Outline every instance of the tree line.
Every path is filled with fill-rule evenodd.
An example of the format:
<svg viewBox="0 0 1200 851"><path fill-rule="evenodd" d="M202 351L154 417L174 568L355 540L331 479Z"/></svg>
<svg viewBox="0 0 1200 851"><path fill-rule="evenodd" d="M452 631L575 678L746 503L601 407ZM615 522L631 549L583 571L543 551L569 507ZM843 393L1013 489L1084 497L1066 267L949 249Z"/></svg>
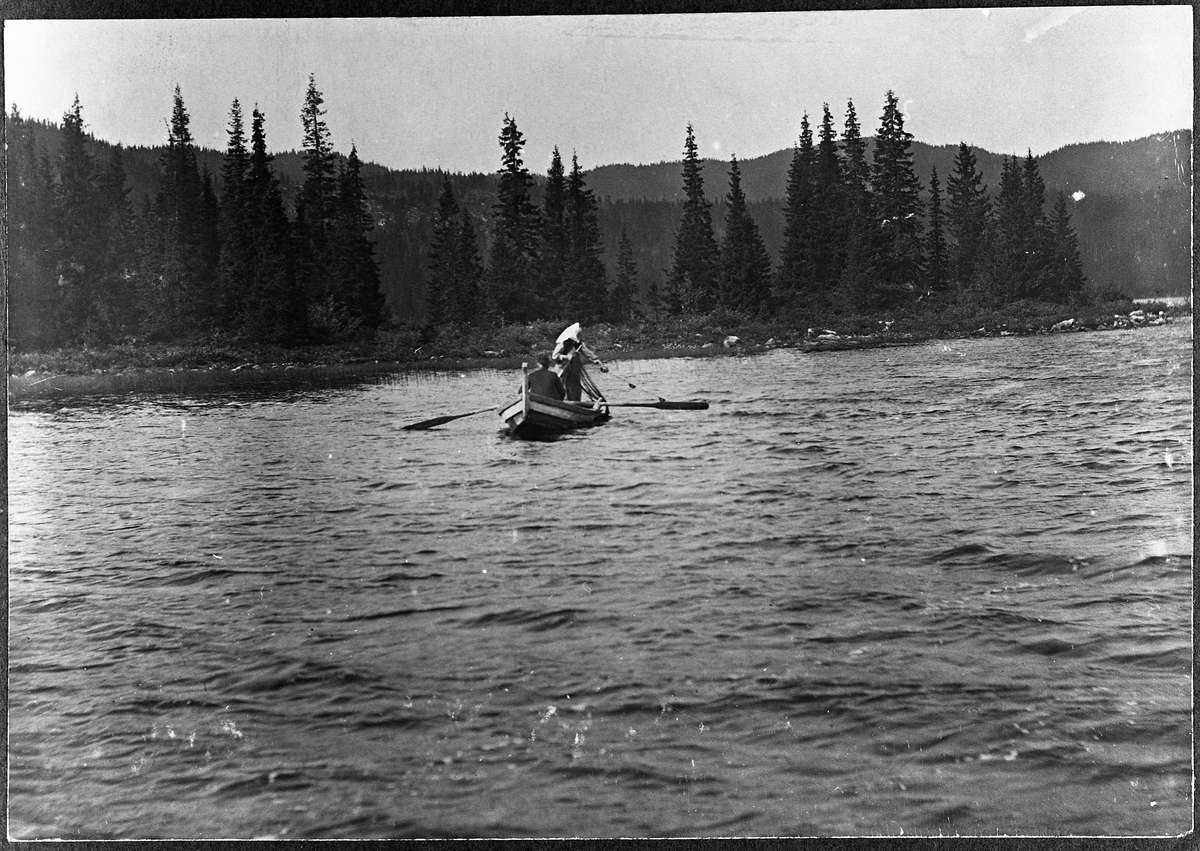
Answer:
<svg viewBox="0 0 1200 851"><path fill-rule="evenodd" d="M427 322L432 325L494 323L572 316L586 322L633 319L636 279L627 234L623 234L616 278L611 278L603 260L597 202L574 154L569 174L556 146L538 204L535 180L523 161L524 138L513 118L506 113L499 138L502 154L495 200L492 206L490 245L485 263L480 258L470 212L460 209L449 178L445 176L434 222L426 297Z"/></svg>
<svg viewBox="0 0 1200 851"><path fill-rule="evenodd" d="M756 223L748 216L736 157L731 161L723 243L716 245L692 129L688 127L683 159L684 209L661 305L670 313L720 308L758 315L888 311L926 299L963 301L990 306L1025 298L1059 303L1082 299L1085 282L1067 200L1060 192L1051 211L1046 210L1045 188L1034 156L1006 158L997 198L989 196L969 145L961 144L944 195L936 168L930 174L926 201L913 167L911 140L894 93L889 90L870 163L852 100L848 105L840 141L827 103L815 141L807 113L789 165L783 208L783 240L778 264L773 268Z"/></svg>
<svg viewBox="0 0 1200 851"><path fill-rule="evenodd" d="M449 175L444 174L425 257L423 325L492 324L559 318L614 322L717 310L800 321L846 313L868 315L923 303L995 306L1018 298L1067 303L1085 298L1085 281L1067 199L1060 192L1049 211L1036 157L1006 157L997 191L988 192L970 146L962 143L944 189L935 167L924 188L913 169L912 142L893 91L888 92L870 161L852 101L848 103L840 140L827 103L815 134L805 113L786 177L778 261L773 261L742 189L739 162L730 158L727 195L715 206L705 196L703 167L692 126L687 125L681 174L684 199L677 209L662 285L641 282L628 229L645 225L631 208L617 238L614 270L606 267L597 203L575 154L568 171L556 146L545 179L536 180L523 163L524 137L507 113L498 138L501 154L490 212L481 216L457 198ZM218 178L199 166L188 115L177 87L155 195L133 212L119 144L104 165L89 155L78 98L65 115L57 158L37 149L31 132L18 139L25 164L10 191L13 254L12 329L20 347L140 337L169 340L216 334L280 343L322 342L368 335L393 316L383 300L377 255L402 235L390 228L379 246L356 148L343 158L332 147L321 96L311 75L300 117L303 127L302 178L285 192L267 151L263 113L252 110L248 139L242 107L234 99Z"/></svg>
<svg viewBox="0 0 1200 851"><path fill-rule="evenodd" d="M1019 298L1069 304L1085 298L1085 280L1067 198L1060 192L1049 211L1036 157L1005 157L1001 181L994 198L983 183L972 148L962 142L944 191L935 167L925 190L913 169L912 142L895 94L889 90L870 161L852 100L848 105L840 140L827 103L816 136L805 113L789 169L783 209L783 246L774 264L746 201L736 156L730 159L722 238L718 241L692 125L687 125L681 173L684 197L674 229L673 249L663 285L641 286L626 226L621 228L615 275L610 276L603 264L595 201L575 157L568 177L555 147L540 206L534 200L534 181L520 158L524 139L508 114L499 139L503 153L496 201L493 208L491 250L486 262L480 259L469 214L459 208L447 177L436 215L427 294L429 320L433 325L574 317L588 322L724 310L748 315L806 317L894 310L925 301L933 305L955 302L990 308Z"/></svg>
<svg viewBox="0 0 1200 851"><path fill-rule="evenodd" d="M356 148L343 158L333 150L320 92L311 76L302 109L304 178L289 214L267 147L264 113L253 108L248 137L240 101L232 102L219 181L199 164L187 109L177 86L165 146L158 163L158 190L135 211L130 200L122 145L113 146L108 163L97 162L90 151L79 98L64 115L57 156L52 159L27 131L17 141L23 162L10 188L12 271L10 326L13 343L21 348L140 339L171 341L223 335L256 341L290 344L347 339L370 334L387 318L371 234L373 223ZM23 125L14 105L11 126Z"/></svg>

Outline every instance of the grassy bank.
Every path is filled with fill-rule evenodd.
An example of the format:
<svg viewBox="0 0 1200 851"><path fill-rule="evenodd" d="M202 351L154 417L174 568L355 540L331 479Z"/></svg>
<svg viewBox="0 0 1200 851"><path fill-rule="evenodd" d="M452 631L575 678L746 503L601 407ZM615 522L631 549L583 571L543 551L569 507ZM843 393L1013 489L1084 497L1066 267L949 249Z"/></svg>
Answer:
<svg viewBox="0 0 1200 851"><path fill-rule="evenodd" d="M381 330L373 341L288 348L211 339L181 345L136 343L35 352L10 352L8 386L10 401L63 396L152 392L216 392L277 382L293 386L331 386L400 370L497 368L514 369L552 346L566 320L486 328L451 326L433 330L401 325ZM782 346L814 351L912 344L934 339L1106 330L1167 322L1190 314L1190 307L1120 301L1075 308L1022 301L994 310L969 309L954 305L897 312L887 317L833 314L814 322L808 316L762 320L727 312L617 325L601 324L585 328L585 340L607 360L752 353Z"/></svg>

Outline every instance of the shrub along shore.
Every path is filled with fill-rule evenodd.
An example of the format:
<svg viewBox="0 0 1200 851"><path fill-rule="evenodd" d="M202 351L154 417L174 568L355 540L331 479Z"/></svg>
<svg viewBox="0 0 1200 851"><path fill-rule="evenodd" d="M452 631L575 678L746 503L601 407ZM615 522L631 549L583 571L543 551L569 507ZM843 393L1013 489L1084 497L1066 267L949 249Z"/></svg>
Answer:
<svg viewBox="0 0 1200 851"><path fill-rule="evenodd" d="M9 352L9 401L145 392L213 392L274 382L330 386L375 375L414 370L516 369L550 347L569 321L544 321L490 328L449 325L436 329L402 326L380 328L374 339L330 345L288 347L246 343L218 338L183 344L128 342L104 346L84 346L45 352ZM723 311L701 316L668 317L659 321L584 326L584 340L605 360L752 354L780 347L822 351L918 344L930 340L1107 330L1168 323L1191 313L1190 305L1136 304L1126 300L1074 308L1033 302L1016 302L992 311L963 311L950 307L935 311L899 313L885 318L841 315L814 326L777 319L761 320Z"/></svg>

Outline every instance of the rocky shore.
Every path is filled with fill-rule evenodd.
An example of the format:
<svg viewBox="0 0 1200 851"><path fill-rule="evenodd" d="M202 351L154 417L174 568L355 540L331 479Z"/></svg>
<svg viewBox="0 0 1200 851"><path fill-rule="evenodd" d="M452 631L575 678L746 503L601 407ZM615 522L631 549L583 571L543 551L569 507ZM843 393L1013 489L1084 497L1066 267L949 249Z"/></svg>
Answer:
<svg viewBox="0 0 1200 851"><path fill-rule="evenodd" d="M516 369L550 347L566 322L541 322L487 329L452 326L435 330L403 326L383 330L370 342L288 348L214 340L181 345L127 341L117 345L72 348L46 352L9 352L8 389L10 402L51 397L109 395L131 392L205 392L274 382L328 385L404 370ZM585 328L585 340L607 360L744 355L785 347L814 352L912 345L936 339L1071 333L1137 328L1191 319L1190 305L1149 305L1144 308L1123 302L1089 307L1069 316L1063 307L1018 304L998 313L901 315L893 318L841 317L815 328L724 313L618 325L601 324Z"/></svg>

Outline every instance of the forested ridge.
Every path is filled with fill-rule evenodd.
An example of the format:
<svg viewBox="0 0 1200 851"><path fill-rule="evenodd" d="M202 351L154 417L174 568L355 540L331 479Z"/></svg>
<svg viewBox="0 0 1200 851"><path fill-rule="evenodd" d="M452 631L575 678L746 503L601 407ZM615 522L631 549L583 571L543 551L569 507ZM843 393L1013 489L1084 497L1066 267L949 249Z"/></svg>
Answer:
<svg viewBox="0 0 1200 851"><path fill-rule="evenodd" d="M190 138L186 106L177 88L165 147L124 149L87 135L83 104L72 103L60 125L24 119L15 105L7 119L9 147L10 340L17 349L131 339L183 340L211 334L288 344L369 337L383 323L431 327L565 318L616 322L722 310L806 322L850 312L862 315L924 304L993 306L1021 298L1067 304L1122 292L1134 296L1188 292L1190 283L1190 131L1129 142L1076 145L1042 156L993 154L967 146L931 147L914 142L889 91L875 134L864 137L852 102L837 120L828 105L812 124L806 115L794 149L746 161L701 159L694 127L687 126L682 160L651 166L601 166L589 172L555 150L543 176L523 162L524 137L508 114L499 129L499 171L487 175L389 169L336 150L323 121L323 100L312 78L300 115L305 131L303 151L269 154L266 117L231 105L226 151L201 150Z"/></svg>

